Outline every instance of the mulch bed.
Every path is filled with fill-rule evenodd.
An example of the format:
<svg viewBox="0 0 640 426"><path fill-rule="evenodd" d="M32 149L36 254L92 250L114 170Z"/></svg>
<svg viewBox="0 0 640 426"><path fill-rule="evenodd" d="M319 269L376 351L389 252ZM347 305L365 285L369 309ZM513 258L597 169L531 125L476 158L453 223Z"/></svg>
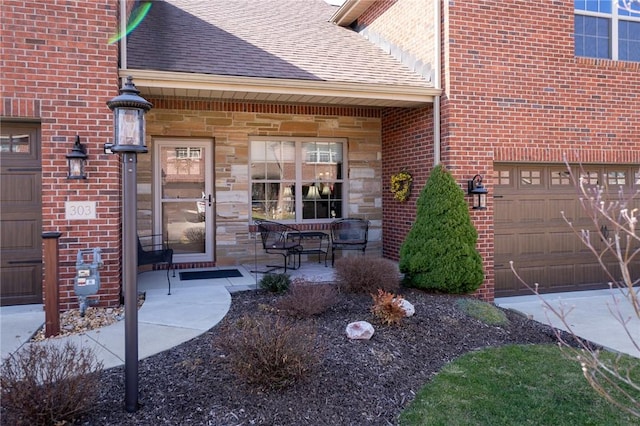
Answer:
<svg viewBox="0 0 640 426"><path fill-rule="evenodd" d="M490 326L467 316L456 307L456 296L437 295L415 290L402 290L404 297L416 306L416 315L405 319L401 326L383 326L375 320L369 310L372 303L369 295L341 295L338 303L328 311L311 320L317 329L326 348L322 364L306 379L286 389L267 391L245 384L233 375L226 364L224 354L212 344L221 325L232 323L245 314L255 314L262 303L271 307L278 296L262 291L251 291L233 294L230 312L219 325L200 336L175 348L141 361L139 365L139 390L141 407L135 414L124 411L124 367L104 371L98 407L89 415L80 420L78 424L105 425L380 425L397 424L400 412L414 399L415 393L445 365L465 353L488 347L509 344L551 343L556 341L553 329L507 310L510 325L501 327ZM356 320L366 320L375 325L376 332L370 341L352 341L345 337L345 325Z"/></svg>

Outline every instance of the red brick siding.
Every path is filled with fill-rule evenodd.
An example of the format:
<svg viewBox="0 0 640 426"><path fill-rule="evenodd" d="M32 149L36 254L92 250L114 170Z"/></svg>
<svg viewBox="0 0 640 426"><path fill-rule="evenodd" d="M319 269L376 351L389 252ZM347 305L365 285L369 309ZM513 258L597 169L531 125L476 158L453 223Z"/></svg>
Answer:
<svg viewBox="0 0 640 426"><path fill-rule="evenodd" d="M484 1L481 7L476 3L458 2L447 4L445 54L449 59L443 74L450 80L443 80L446 95L443 101L443 119L447 124L443 131L443 161L452 167L457 178L462 181L475 173L483 174L488 191L493 194L493 162L540 162L561 163L565 154L573 161L607 163L640 163L640 138L634 113L640 106L640 64L575 58L573 41L574 19L572 2L518 2L515 8L513 4L497 1ZM480 238L479 248L484 257L488 275L485 290L492 286L493 252L493 205L489 197L489 210L474 215Z"/></svg>
<svg viewBox="0 0 640 426"><path fill-rule="evenodd" d="M19 119L38 119L41 123L43 232L62 231L60 242L60 294L61 308L65 310L78 305L73 289L77 250L97 247L102 248L105 267L100 272L102 280L99 302L103 305L116 305L119 299L120 247L120 203L119 162L117 157L103 155L102 145L111 139L113 133L111 113L104 103L118 93L117 66L117 45L108 45L107 40L117 27L117 2L109 0L79 1L21 1L3 0L2 5L2 30L5 37L0 49L3 65L3 77L0 84L3 97L0 113L4 120ZM87 146L87 181L67 181L67 161L65 156L70 152L76 133ZM97 218L93 220L65 221L65 201L88 201L97 201Z"/></svg>
<svg viewBox="0 0 640 426"><path fill-rule="evenodd" d="M434 164L433 135L433 108L429 106L421 109L385 109L382 118L382 148L383 210L383 256L398 261L400 247L416 216L416 201ZM402 202L395 200L390 190L390 180L392 175L404 169L411 173L413 177L413 185L411 195L407 201Z"/></svg>

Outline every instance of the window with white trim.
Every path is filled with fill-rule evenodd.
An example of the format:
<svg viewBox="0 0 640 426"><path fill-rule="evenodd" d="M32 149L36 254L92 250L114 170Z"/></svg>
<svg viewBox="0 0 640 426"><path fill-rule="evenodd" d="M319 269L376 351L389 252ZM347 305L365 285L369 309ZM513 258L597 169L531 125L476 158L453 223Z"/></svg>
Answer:
<svg viewBox="0 0 640 426"><path fill-rule="evenodd" d="M574 38L576 56L608 59L627 61L640 61L640 2L633 0L574 0L575 18Z"/></svg>
<svg viewBox="0 0 640 426"><path fill-rule="evenodd" d="M287 138L255 138L250 139L250 174L252 219L262 219L293 222L316 221L326 219L331 220L343 217L346 195L344 189L346 185L345 174L346 166L345 162L347 145L345 139Z"/></svg>

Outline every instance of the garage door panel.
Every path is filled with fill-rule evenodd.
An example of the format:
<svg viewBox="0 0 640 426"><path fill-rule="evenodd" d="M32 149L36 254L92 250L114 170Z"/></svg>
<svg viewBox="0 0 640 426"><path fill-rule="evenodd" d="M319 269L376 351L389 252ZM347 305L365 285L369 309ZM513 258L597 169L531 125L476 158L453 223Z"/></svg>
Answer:
<svg viewBox="0 0 640 426"><path fill-rule="evenodd" d="M519 258L523 256L533 256L545 254L546 238L547 238L546 233L542 232L537 233L523 233L517 236L517 244L516 251L511 253L517 253Z"/></svg>
<svg viewBox="0 0 640 426"><path fill-rule="evenodd" d="M16 173L12 174L8 173L1 173L0 178L4 183L0 187L0 202L4 203L11 202L16 206L22 205L33 206L34 204L34 200L39 200L39 194L36 193L39 189L39 177L34 175L33 173L28 174L24 173Z"/></svg>
<svg viewBox="0 0 640 426"><path fill-rule="evenodd" d="M548 271L549 275L548 286L549 288L558 287L562 287L562 288L573 285L576 281L576 277L575 273L576 269L574 264L566 264L564 265L556 265L548 266Z"/></svg>
<svg viewBox="0 0 640 426"><path fill-rule="evenodd" d="M35 250L40 253L41 242L39 232L39 223L36 219L28 219L22 220L3 220L0 224L0 240L3 250L3 255L8 254L5 250L9 251L14 250Z"/></svg>
<svg viewBox="0 0 640 426"><path fill-rule="evenodd" d="M540 206L545 205L546 201L544 198L536 198L532 199L522 200L518 203L516 203L517 207L517 216L519 219L516 223L540 223L544 222L544 218L540 216Z"/></svg>
<svg viewBox="0 0 640 426"><path fill-rule="evenodd" d="M2 306L14 304L42 303L42 206L41 157L39 123L19 123L3 122L0 131L1 148L0 154L0 302Z"/></svg>
<svg viewBox="0 0 640 426"><path fill-rule="evenodd" d="M513 261L519 274L531 284L539 282L541 292L553 292L606 287L608 278L592 252L581 239L581 229L589 230L590 241L597 251L602 251L606 246L598 234L601 224L592 221L580 202L577 189L568 181L563 165L525 164L495 164L494 189L495 230L494 237L495 254L494 262L496 297L531 293L514 280L508 262ZM590 165L589 169L594 181L602 182L603 176L608 176L608 170L623 170L629 177L638 171L637 165ZM629 265L633 279L640 277L640 256ZM628 179L623 190L627 195L638 190L639 184ZM606 196L611 201L618 200L617 189ZM607 261L619 277L619 266L612 263ZM631 203L635 206L640 205L640 199L636 199ZM571 225L566 222L562 212Z"/></svg>
<svg viewBox="0 0 640 426"><path fill-rule="evenodd" d="M565 231L550 232L548 235L548 245L549 247L548 254L558 255L575 254L580 247L585 247L580 242L576 235L571 230Z"/></svg>
<svg viewBox="0 0 640 426"><path fill-rule="evenodd" d="M532 293L523 284L519 282L511 270L502 268L503 269L496 269L495 272L496 282L495 291L500 293L509 294L528 294Z"/></svg>
<svg viewBox="0 0 640 426"><path fill-rule="evenodd" d="M0 281L2 281L2 300L0 304L4 305L9 304L29 304L41 302L41 265L25 265L23 266L17 266L0 268Z"/></svg>

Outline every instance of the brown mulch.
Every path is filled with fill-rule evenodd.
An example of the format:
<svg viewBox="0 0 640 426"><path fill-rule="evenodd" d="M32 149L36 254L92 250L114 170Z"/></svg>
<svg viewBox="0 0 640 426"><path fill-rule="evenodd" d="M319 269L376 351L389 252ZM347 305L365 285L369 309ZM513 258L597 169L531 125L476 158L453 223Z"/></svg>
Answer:
<svg viewBox="0 0 640 426"><path fill-rule="evenodd" d="M552 328L507 311L510 325L501 327L488 325L467 316L456 307L456 296L436 295L414 290L402 290L404 297L416 306L416 315L405 319L401 326L383 326L374 319L369 311L372 298L367 295L341 295L338 303L328 311L311 320L317 329L326 347L322 364L306 379L286 389L266 391L244 384L231 373L225 362L225 354L211 344L221 325L184 344L139 362L139 395L140 409L134 413L124 411L124 366L103 372L100 400L92 414L80 420L77 424L98 425L396 425L400 412L414 399L416 392L444 366L464 353L488 347L509 344L551 343L556 341ZM259 290L233 294L230 311L221 324L228 324L246 314L255 314L260 304L272 305L278 296ZM366 320L375 325L376 332L370 341L352 341L345 337L345 325L356 320Z"/></svg>

